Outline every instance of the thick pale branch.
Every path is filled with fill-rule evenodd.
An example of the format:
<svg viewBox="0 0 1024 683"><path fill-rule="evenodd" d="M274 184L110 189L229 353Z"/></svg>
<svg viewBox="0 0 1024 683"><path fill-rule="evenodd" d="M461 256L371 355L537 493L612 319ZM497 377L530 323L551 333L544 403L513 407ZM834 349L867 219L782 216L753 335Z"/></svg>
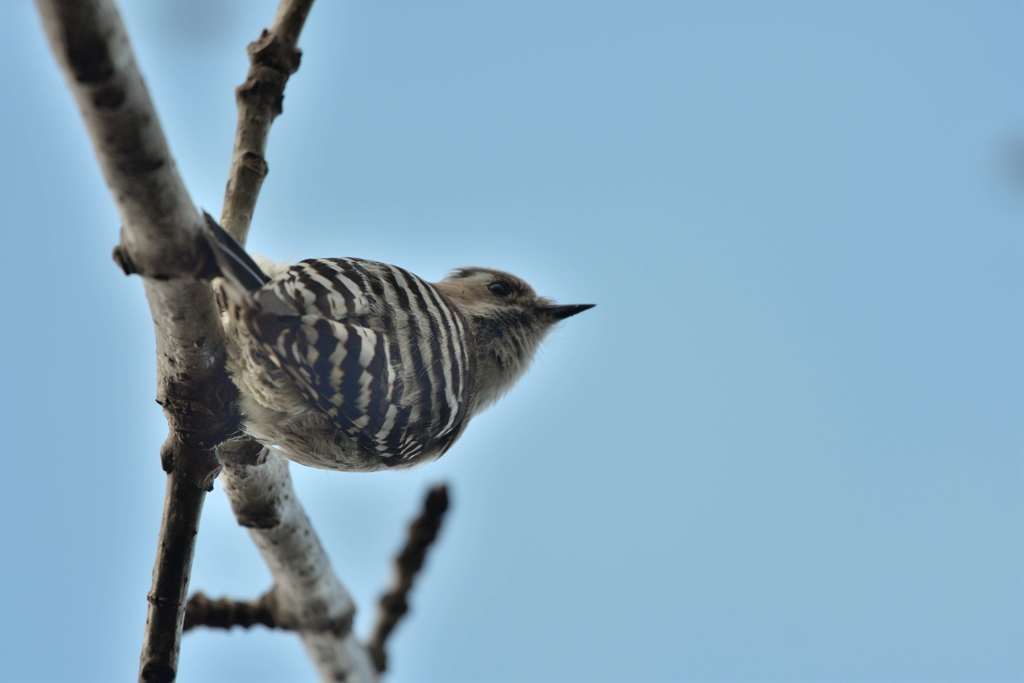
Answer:
<svg viewBox="0 0 1024 683"><path fill-rule="evenodd" d="M246 527L270 570L274 580L274 612L276 623L283 624L298 632L322 679L326 681L376 681L376 675L366 650L355 638L351 628L355 607L350 595L335 575L329 559L293 488L286 459L266 449L254 450L252 441L243 437L226 443L220 447L224 469L221 479L239 523Z"/></svg>
<svg viewBox="0 0 1024 683"><path fill-rule="evenodd" d="M253 601L242 601L225 598L212 600L202 593L197 593L189 600L185 621L185 629L204 627L228 629L235 627L247 628L258 624L271 628L299 630L337 656L338 644L331 645L332 634L349 636L350 623L333 619L323 619L320 615L331 608L326 600L303 615L286 610L276 587ZM394 559L395 574L391 588L380 598L378 617L370 642L366 646L376 670L382 674L387 668L386 644L391 634L409 609L408 599L417 575L422 568L430 548L436 541L449 505L448 491L446 485L437 485L427 492L421 513L410 523L405 544ZM261 489L262 481L250 481L253 491L249 493L236 491L233 499L245 500L251 506L245 510L236 510L239 519L249 525L268 525L275 530L283 527L279 499L272 495L252 495ZM242 442L235 442L243 459L254 456ZM273 537L254 537L261 550ZM314 538L312 556L323 552ZM358 648L358 644L350 639L345 641L345 647ZM321 574L318 579L330 582L330 577ZM319 592L303 590L303 594L315 594ZM229 470L234 466L226 463Z"/></svg>
<svg viewBox="0 0 1024 683"><path fill-rule="evenodd" d="M160 456L169 475L140 666L141 679L161 681L174 679L195 536L204 497L219 467L212 448L236 428L235 391L224 370L223 340L210 288L190 278L206 269L198 238L202 220L178 173L135 59L123 24L111 0L36 0L50 45L77 103L104 176L117 205L123 224L120 244L115 251L115 259L126 272L145 275L146 291L155 325L158 361L158 402L163 406L171 430Z"/></svg>
<svg viewBox="0 0 1024 683"><path fill-rule="evenodd" d="M449 503L447 485L441 484L432 488L425 498L420 515L410 523L405 544L394 560L394 577L391 587L379 599L377 620L367 647L378 671L382 673L387 669L386 645L389 637L409 608L408 599L416 577L423 565L429 550L439 534Z"/></svg>
<svg viewBox="0 0 1024 683"><path fill-rule="evenodd" d="M241 524L248 527L251 535L273 575L278 614L301 629L347 632L355 611L352 599L335 575L325 551L294 492L286 460L266 449L261 450L255 460L247 461L230 453L236 441L222 444L221 450L224 467L222 481L235 513Z"/></svg>

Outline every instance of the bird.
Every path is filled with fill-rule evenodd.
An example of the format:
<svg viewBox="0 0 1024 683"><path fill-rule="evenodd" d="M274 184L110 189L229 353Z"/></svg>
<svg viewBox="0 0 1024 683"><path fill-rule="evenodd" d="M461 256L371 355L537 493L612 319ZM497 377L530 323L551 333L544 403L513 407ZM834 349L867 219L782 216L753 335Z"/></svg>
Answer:
<svg viewBox="0 0 1024 683"><path fill-rule="evenodd" d="M591 308L593 304L559 304L540 296L524 280L501 270L479 267L460 267L438 282L429 282L398 266L359 258L310 258L288 266L258 263L207 213L202 237L226 336L227 370L238 390L244 433L298 463L325 470L372 471L410 467L442 457L463 433L471 419L506 393L526 371L540 343L557 323Z"/></svg>

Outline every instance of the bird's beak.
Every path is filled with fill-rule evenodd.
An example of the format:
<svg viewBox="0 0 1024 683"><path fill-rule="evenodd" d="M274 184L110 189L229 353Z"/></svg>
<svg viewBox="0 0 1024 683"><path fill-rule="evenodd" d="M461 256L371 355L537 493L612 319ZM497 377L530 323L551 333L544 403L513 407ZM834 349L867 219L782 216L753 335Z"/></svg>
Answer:
<svg viewBox="0 0 1024 683"><path fill-rule="evenodd" d="M574 305L551 305L538 307L540 311L553 320L562 320L580 313L594 307L594 304L576 304Z"/></svg>

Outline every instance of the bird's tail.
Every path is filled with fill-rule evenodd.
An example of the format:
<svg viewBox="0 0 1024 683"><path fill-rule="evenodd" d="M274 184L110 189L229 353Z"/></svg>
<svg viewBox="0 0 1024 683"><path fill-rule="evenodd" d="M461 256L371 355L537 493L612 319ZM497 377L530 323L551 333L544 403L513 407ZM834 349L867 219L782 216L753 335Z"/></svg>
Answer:
<svg viewBox="0 0 1024 683"><path fill-rule="evenodd" d="M240 244L215 221L209 214L204 212L205 222L204 236L214 259L216 273L242 292L254 292L271 280L248 254Z"/></svg>

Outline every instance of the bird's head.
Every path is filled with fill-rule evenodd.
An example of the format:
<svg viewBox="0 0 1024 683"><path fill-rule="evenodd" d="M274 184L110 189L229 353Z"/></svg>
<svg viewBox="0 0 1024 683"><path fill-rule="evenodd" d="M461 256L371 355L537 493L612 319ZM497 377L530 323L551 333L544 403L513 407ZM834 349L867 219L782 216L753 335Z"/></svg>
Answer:
<svg viewBox="0 0 1024 683"><path fill-rule="evenodd" d="M476 371L474 412L486 407L507 391L528 366L540 342L556 323L591 308L594 304L560 305L537 295L529 284L514 275L489 268L467 267L455 270L446 278L437 284L437 288L462 312L471 325L476 348Z"/></svg>

